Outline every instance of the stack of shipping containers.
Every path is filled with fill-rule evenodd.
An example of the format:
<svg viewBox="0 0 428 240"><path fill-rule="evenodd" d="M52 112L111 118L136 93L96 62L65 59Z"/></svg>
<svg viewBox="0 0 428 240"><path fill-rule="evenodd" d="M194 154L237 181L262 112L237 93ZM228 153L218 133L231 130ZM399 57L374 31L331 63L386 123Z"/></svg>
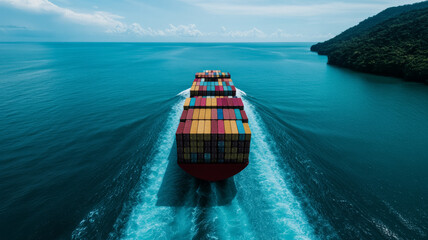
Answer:
<svg viewBox="0 0 428 240"><path fill-rule="evenodd" d="M176 134L178 163L248 163L251 136L251 132L248 123L248 119L244 109L242 99L236 97L236 89L230 77L230 74L216 70L207 70L196 74L190 92L191 97L186 99L184 105L178 128Z"/></svg>

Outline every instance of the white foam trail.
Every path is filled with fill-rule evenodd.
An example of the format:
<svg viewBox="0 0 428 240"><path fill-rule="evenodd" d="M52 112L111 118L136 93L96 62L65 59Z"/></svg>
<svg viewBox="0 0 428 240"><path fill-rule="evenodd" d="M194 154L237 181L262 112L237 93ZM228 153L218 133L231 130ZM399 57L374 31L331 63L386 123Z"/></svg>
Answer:
<svg viewBox="0 0 428 240"><path fill-rule="evenodd" d="M168 158L173 146L175 135L175 131L179 123L177 120L180 116L184 100L181 100L173 106L172 112L170 113L164 130L160 135L160 137L156 145L158 147L157 152L152 160L146 165L151 167L145 174L147 177L147 182L142 184L138 197L139 204L135 206L130 215L123 234L123 239L165 239L169 237L171 233L171 225L174 221L176 216L173 208L162 206L156 206L157 198L157 194L162 182L168 163ZM177 95L184 96L189 94L188 90L185 90Z"/></svg>
<svg viewBox="0 0 428 240"><path fill-rule="evenodd" d="M236 89L236 93L237 97L243 98L241 97L246 96L247 96L246 92L243 91L237 88Z"/></svg>
<svg viewBox="0 0 428 240"><path fill-rule="evenodd" d="M279 157L275 155L271 149L276 147L274 142L269 140L270 138L262 121L255 111L255 107L243 98L244 105L249 119L250 126L252 133L252 141L250 159L250 165L247 173L244 172L237 177L241 178L254 177L253 181L259 183L263 195L253 197L258 198L264 198L263 202L269 206L263 206L263 211L267 211L272 217L276 226L279 231L277 233L281 239L291 238L296 239L315 239L316 237L301 207L299 202L290 190L285 180L283 171L278 165ZM245 96L243 91L238 90L239 95ZM243 189L247 188L250 186L244 186ZM236 181L239 183L242 181Z"/></svg>
<svg viewBox="0 0 428 240"><path fill-rule="evenodd" d="M100 212L103 209L97 208L88 213L86 217L83 219L81 221L74 231L72 233L71 239L86 239L87 237L86 235L88 234L87 229L88 231L88 226L94 224L99 216L100 216Z"/></svg>
<svg viewBox="0 0 428 240"><path fill-rule="evenodd" d="M212 227L216 229L216 233L207 233L210 239L236 239L236 236L242 236L242 239L251 239L252 233L247 219L236 198L227 206L216 206L205 209L208 213L208 218L204 219L204 223L198 222L198 216L205 210L198 206L194 207L185 206L181 207L174 207L156 206L157 198L157 192L162 183L163 176L166 170L168 157L171 150L174 138L174 133L178 124L177 120L182 109L183 101L181 101L173 107L173 111L169 117L170 120L166 123L168 129L159 136L163 136L156 145L161 147L151 163L148 182L143 185L139 194L139 204L132 211L123 234L123 239L153 239L164 238L171 239L175 237L187 239L194 238L199 230L201 224L212 224ZM191 89L180 92L177 96L188 97ZM212 182L211 187L213 195L216 195L217 190ZM187 202L191 202L197 193L188 196Z"/></svg>
<svg viewBox="0 0 428 240"><path fill-rule="evenodd" d="M186 98L189 97L190 93L190 88L189 88L185 90L184 90L176 95L177 96L181 96Z"/></svg>
<svg viewBox="0 0 428 240"><path fill-rule="evenodd" d="M374 218L372 218L371 222L375 225L380 232L388 239L394 239L398 240L401 239L394 231L386 226L381 220Z"/></svg>
<svg viewBox="0 0 428 240"><path fill-rule="evenodd" d="M231 203L225 206L215 206L203 209L199 207L174 207L156 206L158 190L162 184L162 180L168 164L168 159L174 140L174 132L178 124L176 120L181 112L183 101L174 106L164 131L160 136L157 153L148 166L151 166L148 172L148 181L141 186L138 198L139 203L132 211L123 233L123 239L165 239L180 238L189 239L197 236L201 224L206 224L214 225L215 232L207 232L205 237L212 239L255 239L263 235L263 230L268 231L272 229L278 229L272 237L300 239L311 239L315 238L312 230L297 200L287 186L282 171L277 164L278 158L270 149L276 145L269 141L262 121L254 111L254 107L247 100L243 99L253 134L250 164L253 166L235 178L239 194L248 195L252 198L262 198L265 205L260 209L252 205L252 199L245 199L246 203L249 208L245 208L237 197L233 199ZM251 222L246 211L264 211L263 216L269 217L276 226L263 225L258 222ZM207 217L203 223L197 222L202 211L207 211ZM217 199L217 188L211 183L213 199ZM188 97L189 89L177 94L183 97ZM237 95L245 97L246 93L238 89ZM257 185L252 186L250 182L257 182ZM196 193L188 198L190 202ZM262 221L265 219L257 219L257 221ZM255 187L260 189L251 189Z"/></svg>
<svg viewBox="0 0 428 240"><path fill-rule="evenodd" d="M228 205L224 206L217 206L213 207L211 215L218 220L217 227L220 231L218 232L223 236L216 236L220 239L254 239L254 234L245 212L244 212L236 198Z"/></svg>

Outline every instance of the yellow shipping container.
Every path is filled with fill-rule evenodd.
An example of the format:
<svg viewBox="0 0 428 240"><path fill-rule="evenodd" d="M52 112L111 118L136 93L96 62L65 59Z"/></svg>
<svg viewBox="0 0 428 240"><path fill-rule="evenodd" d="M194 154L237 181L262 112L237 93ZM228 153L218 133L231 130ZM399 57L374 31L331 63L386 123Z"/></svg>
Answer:
<svg viewBox="0 0 428 240"><path fill-rule="evenodd" d="M245 140L250 140L251 138L251 132L249 126L249 124L247 123L243 123L245 134Z"/></svg>
<svg viewBox="0 0 428 240"><path fill-rule="evenodd" d="M184 109L187 110L190 104L191 99L190 98L186 98L184 105Z"/></svg>
<svg viewBox="0 0 428 240"><path fill-rule="evenodd" d="M206 120L208 121L204 121L204 128L205 126L204 133L204 141L210 141L211 137L211 120ZM211 111L207 111L205 112L209 112Z"/></svg>
<svg viewBox="0 0 428 240"><path fill-rule="evenodd" d="M190 133L190 140L195 140L197 139L196 136L198 128L198 121L192 121L192 123Z"/></svg>
<svg viewBox="0 0 428 240"><path fill-rule="evenodd" d="M231 138L232 141L238 141L238 134L239 134L236 122L235 120L231 120L230 122L232 135Z"/></svg>
<svg viewBox="0 0 428 240"><path fill-rule="evenodd" d="M204 120L205 118L205 114L206 110L204 109L200 109L198 119L200 120Z"/></svg>
<svg viewBox="0 0 428 240"><path fill-rule="evenodd" d="M211 120L211 109L207 109L205 112L205 116L204 119L209 120Z"/></svg>
<svg viewBox="0 0 428 240"><path fill-rule="evenodd" d="M211 107L214 108L218 107L217 106L217 97L216 97L212 99L212 103Z"/></svg>
<svg viewBox="0 0 428 240"><path fill-rule="evenodd" d="M200 109L196 108L195 110L194 108L193 117L192 115L192 120L198 120L199 116Z"/></svg>
<svg viewBox="0 0 428 240"><path fill-rule="evenodd" d="M225 138L226 141L230 141L231 140L231 136L232 132L231 131L231 127L230 120L225 120L224 122Z"/></svg>
<svg viewBox="0 0 428 240"><path fill-rule="evenodd" d="M198 122L197 138L198 141L203 141L204 127L204 122L206 121L198 121L199 123Z"/></svg>

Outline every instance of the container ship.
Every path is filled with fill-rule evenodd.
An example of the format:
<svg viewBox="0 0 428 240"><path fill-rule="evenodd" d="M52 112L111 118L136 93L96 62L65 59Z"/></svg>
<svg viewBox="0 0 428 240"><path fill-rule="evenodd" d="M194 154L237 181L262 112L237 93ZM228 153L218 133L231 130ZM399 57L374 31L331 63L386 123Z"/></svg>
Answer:
<svg viewBox="0 0 428 240"><path fill-rule="evenodd" d="M208 181L217 181L229 178L243 170L249 164L249 156L251 137L251 133L243 102L241 98L236 97L236 88L232 82L230 74L219 70L204 70L206 71L196 73L193 83L190 89L190 98L186 98L181 116L179 125L176 132L177 154L177 161L179 166L185 171L196 178Z"/></svg>

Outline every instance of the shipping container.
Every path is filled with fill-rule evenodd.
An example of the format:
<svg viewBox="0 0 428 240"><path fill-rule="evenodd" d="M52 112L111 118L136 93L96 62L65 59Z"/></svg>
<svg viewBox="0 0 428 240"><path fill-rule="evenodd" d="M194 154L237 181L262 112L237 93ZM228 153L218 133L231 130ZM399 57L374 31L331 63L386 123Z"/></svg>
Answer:
<svg viewBox="0 0 428 240"><path fill-rule="evenodd" d="M183 107L176 133L177 153L177 160L181 168L196 177L206 180L214 181L224 179L237 173L246 167L248 163L251 139L251 132L248 122L248 118L244 110L244 106L241 98L236 97L236 89L230 77L230 74L219 70L206 70L200 73L196 73L190 88L190 98L186 98L184 102Z"/></svg>
<svg viewBox="0 0 428 240"><path fill-rule="evenodd" d="M248 118L245 111L243 110L240 111L242 119L243 122L248 123Z"/></svg>
<svg viewBox="0 0 428 240"><path fill-rule="evenodd" d="M190 137L190 141L195 141L197 140L196 137L197 132L198 128L198 121L191 121Z"/></svg>
<svg viewBox="0 0 428 240"><path fill-rule="evenodd" d="M183 110L183 111L180 118L180 122L184 122L186 120L187 116L187 114L188 110Z"/></svg>

